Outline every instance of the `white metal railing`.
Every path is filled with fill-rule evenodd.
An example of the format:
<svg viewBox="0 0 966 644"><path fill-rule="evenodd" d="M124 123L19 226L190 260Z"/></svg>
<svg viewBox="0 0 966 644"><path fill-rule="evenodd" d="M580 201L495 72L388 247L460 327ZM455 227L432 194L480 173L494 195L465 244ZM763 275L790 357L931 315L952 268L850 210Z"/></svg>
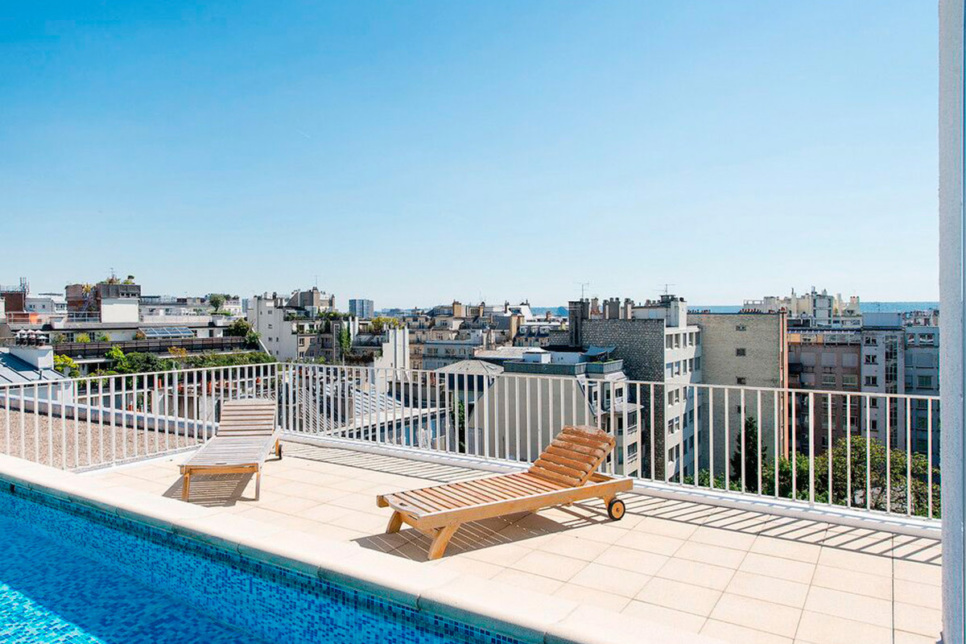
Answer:
<svg viewBox="0 0 966 644"><path fill-rule="evenodd" d="M683 490L705 490L736 498L773 499L803 507L853 509L885 516L938 519L941 515L937 397L927 396L618 380L508 372L479 374L364 367L278 363L67 379L0 386L0 452L65 469L79 469L114 464L189 448L207 440L216 430L221 400L264 396L278 401L280 425L288 433L415 449L426 454L462 455L502 462L532 462L565 424L594 426L614 435L618 446L602 466L604 471Z"/></svg>
<svg viewBox="0 0 966 644"><path fill-rule="evenodd" d="M532 462L564 424L592 425L615 435L618 447L602 466L605 471L688 489L713 490L742 497L771 498L809 507L850 508L889 515L937 519L941 516L937 397L851 391L776 389L736 386L580 378L519 373L475 374L363 367L290 364L278 366L282 426L290 432L499 460Z"/></svg>
<svg viewBox="0 0 966 644"><path fill-rule="evenodd" d="M25 384L0 384L0 452L63 469L84 469L160 455L196 446L214 434L223 399L276 396L276 364L254 364L240 366L37 381Z"/></svg>

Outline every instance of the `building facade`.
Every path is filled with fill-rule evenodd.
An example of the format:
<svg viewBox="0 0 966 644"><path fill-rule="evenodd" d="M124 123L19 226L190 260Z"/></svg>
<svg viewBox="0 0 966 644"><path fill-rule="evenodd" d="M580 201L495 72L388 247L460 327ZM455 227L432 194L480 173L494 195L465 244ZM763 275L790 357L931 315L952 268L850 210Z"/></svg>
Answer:
<svg viewBox="0 0 966 644"><path fill-rule="evenodd" d="M352 316L363 319L369 319L373 318L375 314L374 303L372 299L349 299L349 312Z"/></svg>

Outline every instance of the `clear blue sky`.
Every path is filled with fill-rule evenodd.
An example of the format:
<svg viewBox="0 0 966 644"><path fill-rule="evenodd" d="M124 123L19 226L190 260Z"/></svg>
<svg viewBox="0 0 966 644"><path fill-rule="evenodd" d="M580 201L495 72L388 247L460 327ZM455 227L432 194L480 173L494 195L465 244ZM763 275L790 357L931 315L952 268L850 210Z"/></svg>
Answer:
<svg viewBox="0 0 966 644"><path fill-rule="evenodd" d="M455 298L563 303L590 281L589 294L653 298L664 283L693 303L723 304L814 285L872 300L925 300L937 297L937 8L932 0L501 2L5 2L0 12L0 284L27 276L35 291L61 289L66 283L134 273L147 293L259 292L317 285L339 297L371 297L378 307L426 305Z"/></svg>

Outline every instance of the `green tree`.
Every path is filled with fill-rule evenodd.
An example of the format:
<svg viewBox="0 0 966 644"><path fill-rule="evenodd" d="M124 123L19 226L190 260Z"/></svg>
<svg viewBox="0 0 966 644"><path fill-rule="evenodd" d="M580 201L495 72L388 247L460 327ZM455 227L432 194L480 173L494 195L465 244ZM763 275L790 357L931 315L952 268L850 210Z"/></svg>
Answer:
<svg viewBox="0 0 966 644"><path fill-rule="evenodd" d="M68 377L75 378L80 375L80 371L76 362L69 356L59 354L55 354L54 359L54 368Z"/></svg>
<svg viewBox="0 0 966 644"><path fill-rule="evenodd" d="M402 327L402 322L397 318L383 316L373 317L370 323L371 332L376 335L382 334L387 329L397 329Z"/></svg>
<svg viewBox="0 0 966 644"><path fill-rule="evenodd" d="M115 345L104 354L110 364L112 369L118 373L127 373L127 357L121 348Z"/></svg>
<svg viewBox="0 0 966 644"><path fill-rule="evenodd" d="M745 491L758 492L758 473L759 455L757 418L747 416L745 420L744 433L744 452L741 448L742 443L740 433L738 437L738 443L730 458L731 474L731 480L739 482L739 489L742 478L742 464L744 464L745 480Z"/></svg>
<svg viewBox="0 0 966 644"><path fill-rule="evenodd" d="M226 297L222 294L215 293L208 296L208 303L213 309L215 313L219 312L221 308L226 302Z"/></svg>
<svg viewBox="0 0 966 644"><path fill-rule="evenodd" d="M90 343L92 338L86 333L81 333L76 336L75 341L78 343Z"/></svg>
<svg viewBox="0 0 966 644"><path fill-rule="evenodd" d="M351 348L352 339L348 327L343 327L339 333L338 340L341 356L344 363L345 357L349 352Z"/></svg>
<svg viewBox="0 0 966 644"><path fill-rule="evenodd" d="M456 432L458 451L465 454L466 448L465 438L466 432L466 415L465 406L463 400L458 398L453 394L454 401L450 408L450 419Z"/></svg>
<svg viewBox="0 0 966 644"><path fill-rule="evenodd" d="M252 332L253 328L251 324L246 320L241 318L236 320L225 329L224 334L231 337L247 337Z"/></svg>
<svg viewBox="0 0 966 644"><path fill-rule="evenodd" d="M110 337L107 333L102 333L97 337L97 341L100 342L110 342L111 338Z"/></svg>

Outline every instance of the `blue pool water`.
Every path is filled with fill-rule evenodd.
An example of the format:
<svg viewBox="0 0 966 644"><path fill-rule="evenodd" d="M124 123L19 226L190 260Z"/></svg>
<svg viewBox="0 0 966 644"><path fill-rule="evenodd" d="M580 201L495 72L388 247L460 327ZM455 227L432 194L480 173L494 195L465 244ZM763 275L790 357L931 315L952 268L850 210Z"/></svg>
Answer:
<svg viewBox="0 0 966 644"><path fill-rule="evenodd" d="M203 642L217 644L239 642L429 644L484 642L491 644L516 644L514 640L479 627L462 624L311 577L256 561L187 538L75 504L4 484L0 496L0 642L86 643L91 642Z"/></svg>

